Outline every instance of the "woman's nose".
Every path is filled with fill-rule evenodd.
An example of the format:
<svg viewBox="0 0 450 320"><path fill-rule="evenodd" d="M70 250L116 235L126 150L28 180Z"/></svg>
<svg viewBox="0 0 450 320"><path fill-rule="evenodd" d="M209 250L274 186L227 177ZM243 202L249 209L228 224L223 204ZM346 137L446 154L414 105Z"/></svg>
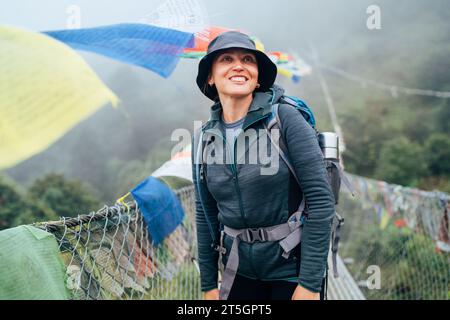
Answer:
<svg viewBox="0 0 450 320"><path fill-rule="evenodd" d="M233 66L233 70L236 71L240 71L244 70L240 62L238 62Z"/></svg>

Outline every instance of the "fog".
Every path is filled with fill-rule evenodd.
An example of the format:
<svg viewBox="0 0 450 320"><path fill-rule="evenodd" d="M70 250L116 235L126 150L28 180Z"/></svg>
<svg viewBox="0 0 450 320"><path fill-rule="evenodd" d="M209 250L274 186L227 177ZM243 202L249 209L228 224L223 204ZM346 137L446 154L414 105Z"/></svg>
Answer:
<svg viewBox="0 0 450 320"><path fill-rule="evenodd" d="M323 128L330 126L324 99L317 81L310 48L315 48L322 63L338 67L366 78L413 87L423 87L431 83L431 76L424 67L431 47L442 44L442 39L449 40L449 1L439 0L422 1L418 0L320 0L296 1L290 0L266 1L246 0L210 1L198 0L206 8L210 25L239 29L257 36L264 44L267 51L284 51L298 54L308 63L313 65L313 76L303 78L299 85L279 76L277 82L281 84L291 93L306 99L313 108ZM177 128L193 129L192 124L194 120L204 120L208 118L210 101L203 97L195 84L198 60L182 59L173 74L167 80L141 67L130 66L91 53L79 52L111 89L118 94L122 102L121 106L117 109L106 106L89 119L80 124L47 150L5 172L19 184L29 185L35 178L52 171L59 171L88 183L99 189L109 181L111 166L111 161L120 161L117 166L137 160L145 162L155 154L160 155L139 174L146 174L170 156L170 133ZM81 27L92 27L126 22L130 23L137 22L165 1L147 0L108 1L104 0L63 1L51 0L29 1L18 0L14 1L3 1L0 7L0 24L16 26L35 31L66 29L69 6L76 5L80 8ZM381 29L369 31L367 7L374 4L379 5L381 12ZM113 191L101 191L100 197L111 201ZM423 70L417 78L408 73L412 69ZM344 93L351 96L362 88L351 88ZM334 88L341 85L342 80L330 79ZM435 19L439 19L440 28L434 28ZM340 105L337 95L337 107L343 109L348 106Z"/></svg>

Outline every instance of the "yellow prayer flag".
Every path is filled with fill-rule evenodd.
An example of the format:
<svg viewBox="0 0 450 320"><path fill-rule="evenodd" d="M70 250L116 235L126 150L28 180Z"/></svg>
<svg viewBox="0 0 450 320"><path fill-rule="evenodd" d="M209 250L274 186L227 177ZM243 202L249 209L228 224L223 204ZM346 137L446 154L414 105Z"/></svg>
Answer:
<svg viewBox="0 0 450 320"><path fill-rule="evenodd" d="M0 26L0 169L6 169L44 150L61 137L78 123L90 116L100 108L110 102L115 106L119 103L117 96L107 87L103 83L85 61L77 53L67 46L43 34L10 27Z"/></svg>
<svg viewBox="0 0 450 320"><path fill-rule="evenodd" d="M277 67L278 74L280 74L289 78L290 78L294 75L293 74L292 72L288 70L278 66L278 69Z"/></svg>
<svg viewBox="0 0 450 320"><path fill-rule="evenodd" d="M263 44L258 38L254 37L253 38L254 43L255 41L255 46L257 50L264 52L265 52L265 48Z"/></svg>
<svg viewBox="0 0 450 320"><path fill-rule="evenodd" d="M390 220L390 217L386 209L383 208L382 211L381 215L380 228L382 230L384 230L387 226Z"/></svg>

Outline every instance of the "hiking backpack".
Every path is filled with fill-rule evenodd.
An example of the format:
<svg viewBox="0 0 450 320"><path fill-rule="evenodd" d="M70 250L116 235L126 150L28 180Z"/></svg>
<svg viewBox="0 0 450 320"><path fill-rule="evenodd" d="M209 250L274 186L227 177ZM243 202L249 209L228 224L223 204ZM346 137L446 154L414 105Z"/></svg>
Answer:
<svg viewBox="0 0 450 320"><path fill-rule="evenodd" d="M324 157L324 162L327 173L327 177L335 199L335 204L338 204L341 181L352 191L351 185L345 175L339 161L339 156L330 158ZM279 103L272 105L272 112L265 125L270 139L270 130L276 128L280 130L280 135L279 146L275 141L271 141L279 151L280 156L287 166L299 185L299 180L291 163L285 141L282 135L282 125L278 113ZM325 142L324 133L320 133L316 128L316 122L312 111L305 102L296 97L290 96L282 96L279 102L290 105L300 112L303 117L311 127L315 130L318 141L323 152L325 148ZM344 223L344 218L336 212L333 218L331 241L332 260L333 268L333 274L336 279L339 276L337 268L337 255L341 228Z"/></svg>

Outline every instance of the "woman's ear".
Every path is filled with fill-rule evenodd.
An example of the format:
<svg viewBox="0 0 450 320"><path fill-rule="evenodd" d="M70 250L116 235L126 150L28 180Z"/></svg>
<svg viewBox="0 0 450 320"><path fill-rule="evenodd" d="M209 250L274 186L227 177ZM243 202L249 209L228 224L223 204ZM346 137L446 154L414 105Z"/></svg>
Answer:
<svg viewBox="0 0 450 320"><path fill-rule="evenodd" d="M207 81L210 86L214 85L214 80L213 82L212 76L213 75L209 74Z"/></svg>

